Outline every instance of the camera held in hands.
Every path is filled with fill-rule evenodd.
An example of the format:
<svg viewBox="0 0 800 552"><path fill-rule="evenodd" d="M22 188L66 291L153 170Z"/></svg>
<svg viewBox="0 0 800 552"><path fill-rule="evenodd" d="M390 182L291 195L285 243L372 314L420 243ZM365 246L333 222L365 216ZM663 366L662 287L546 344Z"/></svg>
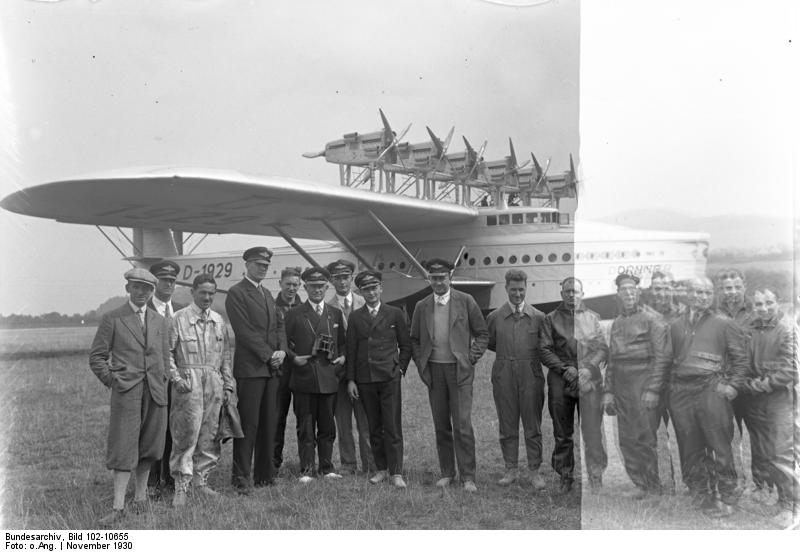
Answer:
<svg viewBox="0 0 800 552"><path fill-rule="evenodd" d="M335 360L335 343L332 336L325 334L316 335L312 350L312 355L324 357L331 361Z"/></svg>

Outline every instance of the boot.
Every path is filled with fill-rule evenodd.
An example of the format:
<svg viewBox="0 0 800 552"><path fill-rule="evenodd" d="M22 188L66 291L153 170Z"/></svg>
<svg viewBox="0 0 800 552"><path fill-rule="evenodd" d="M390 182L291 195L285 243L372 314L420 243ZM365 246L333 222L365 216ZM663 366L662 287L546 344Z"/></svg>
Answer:
<svg viewBox="0 0 800 552"><path fill-rule="evenodd" d="M172 506L175 508L181 508L186 505L188 488L190 481L188 476L180 476L180 479L175 479L175 491L173 497Z"/></svg>
<svg viewBox="0 0 800 552"><path fill-rule="evenodd" d="M205 498L215 498L219 497L219 493L208 486L207 481L207 476L196 475L194 477L192 482L193 492L199 496Z"/></svg>
<svg viewBox="0 0 800 552"><path fill-rule="evenodd" d="M514 483L517 479L518 475L518 471L515 467L511 469L506 469L505 473L501 479L497 483L501 486L505 487L509 486Z"/></svg>
<svg viewBox="0 0 800 552"><path fill-rule="evenodd" d="M532 469L530 473L530 479L532 483L533 487L535 491L540 491L546 488L546 484L545 482L539 473L539 468L535 469Z"/></svg>

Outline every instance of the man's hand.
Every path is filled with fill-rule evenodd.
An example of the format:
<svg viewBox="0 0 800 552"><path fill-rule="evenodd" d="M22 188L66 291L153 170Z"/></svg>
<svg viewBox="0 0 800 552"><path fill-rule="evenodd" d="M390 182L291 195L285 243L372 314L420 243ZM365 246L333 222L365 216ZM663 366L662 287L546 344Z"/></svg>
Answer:
<svg viewBox="0 0 800 552"><path fill-rule="evenodd" d="M354 381L350 380L347 385L348 394L352 400L356 400L360 399L357 385Z"/></svg>
<svg viewBox="0 0 800 552"><path fill-rule="evenodd" d="M238 404L238 399L234 391L229 389L225 389L223 399L223 405L228 404L235 406Z"/></svg>
<svg viewBox="0 0 800 552"><path fill-rule="evenodd" d="M575 382L578 378L578 371L574 366L569 366L564 369L563 375L563 379L568 383Z"/></svg>
<svg viewBox="0 0 800 552"><path fill-rule="evenodd" d="M311 355L299 355L294 357L294 363L298 366L305 366L308 362L308 361L311 357Z"/></svg>
<svg viewBox="0 0 800 552"><path fill-rule="evenodd" d="M172 383L174 387L179 393L187 393L191 392L191 386L190 382L182 378Z"/></svg>
<svg viewBox="0 0 800 552"><path fill-rule="evenodd" d="M617 412L614 395L610 393L605 393L602 398L601 405L608 416L616 416Z"/></svg>
<svg viewBox="0 0 800 552"><path fill-rule="evenodd" d="M721 396L730 401L734 400L737 397L738 393L735 388L723 382L719 382L716 388L716 392Z"/></svg>
<svg viewBox="0 0 800 552"><path fill-rule="evenodd" d="M343 354L332 361L332 364L338 366L344 364L345 360L345 356Z"/></svg>
<svg viewBox="0 0 800 552"><path fill-rule="evenodd" d="M590 380L584 383L580 383L580 377L579 380L579 391L581 395L584 395L594 390L595 388L595 384Z"/></svg>
<svg viewBox="0 0 800 552"><path fill-rule="evenodd" d="M648 410L652 410L658 407L660 397L658 393L651 391L645 391L642 396L641 401L642 407Z"/></svg>
<svg viewBox="0 0 800 552"><path fill-rule="evenodd" d="M269 362L272 368L276 368L280 367L285 359L286 355L285 351L274 351L271 357Z"/></svg>
<svg viewBox="0 0 800 552"><path fill-rule="evenodd" d="M587 368L578 368L578 382L581 387L585 386L587 383L591 382L592 376L592 372Z"/></svg>
<svg viewBox="0 0 800 552"><path fill-rule="evenodd" d="M766 376L761 378L754 378L747 380L747 385L749 389L754 393L768 393L773 390Z"/></svg>

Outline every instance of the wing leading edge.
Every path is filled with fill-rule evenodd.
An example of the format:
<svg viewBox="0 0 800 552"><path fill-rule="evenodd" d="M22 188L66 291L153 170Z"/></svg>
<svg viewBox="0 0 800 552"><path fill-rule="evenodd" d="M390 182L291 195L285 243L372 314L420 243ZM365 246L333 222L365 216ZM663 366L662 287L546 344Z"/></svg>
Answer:
<svg viewBox="0 0 800 552"><path fill-rule="evenodd" d="M366 211L371 210L394 231L440 227L473 221L478 215L477 209L459 205L429 201L393 194L372 192L344 187L322 185L282 178L244 175L236 172L201 169L161 169L150 171L104 174L48 183L20 190L3 199L0 206L12 212L69 223L129 227L162 228L203 233L233 233L278 236L274 224L296 238L331 239L331 233L320 220L332 222L342 233L351 238L372 235L376 230Z"/></svg>

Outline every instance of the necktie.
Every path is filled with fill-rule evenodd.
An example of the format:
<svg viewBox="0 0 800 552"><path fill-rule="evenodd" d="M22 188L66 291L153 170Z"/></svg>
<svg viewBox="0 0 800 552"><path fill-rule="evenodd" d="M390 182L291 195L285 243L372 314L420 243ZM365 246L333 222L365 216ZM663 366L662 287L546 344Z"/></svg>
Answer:
<svg viewBox="0 0 800 552"><path fill-rule="evenodd" d="M137 312L137 314L139 318L140 325L143 331L147 330L146 329L146 325L145 310L141 307Z"/></svg>
<svg viewBox="0 0 800 552"><path fill-rule="evenodd" d="M314 308L317 315L320 316L322 315L322 309L323 311L322 304L320 303L318 304L316 304Z"/></svg>
<svg viewBox="0 0 800 552"><path fill-rule="evenodd" d="M370 309L370 315L373 319L377 317L378 313L378 309L377 308L375 309Z"/></svg>
<svg viewBox="0 0 800 552"><path fill-rule="evenodd" d="M165 317L167 320L171 319L173 313L171 308L170 303L166 303L165 306Z"/></svg>
<svg viewBox="0 0 800 552"><path fill-rule="evenodd" d="M346 319L349 316L350 312L350 301L348 296L344 300L344 315Z"/></svg>
<svg viewBox="0 0 800 552"><path fill-rule="evenodd" d="M515 319L519 319L521 314L521 305L517 305L515 306L514 317Z"/></svg>
<svg viewBox="0 0 800 552"><path fill-rule="evenodd" d="M257 288L263 299L266 300L266 295L262 286L258 285L257 284Z"/></svg>

